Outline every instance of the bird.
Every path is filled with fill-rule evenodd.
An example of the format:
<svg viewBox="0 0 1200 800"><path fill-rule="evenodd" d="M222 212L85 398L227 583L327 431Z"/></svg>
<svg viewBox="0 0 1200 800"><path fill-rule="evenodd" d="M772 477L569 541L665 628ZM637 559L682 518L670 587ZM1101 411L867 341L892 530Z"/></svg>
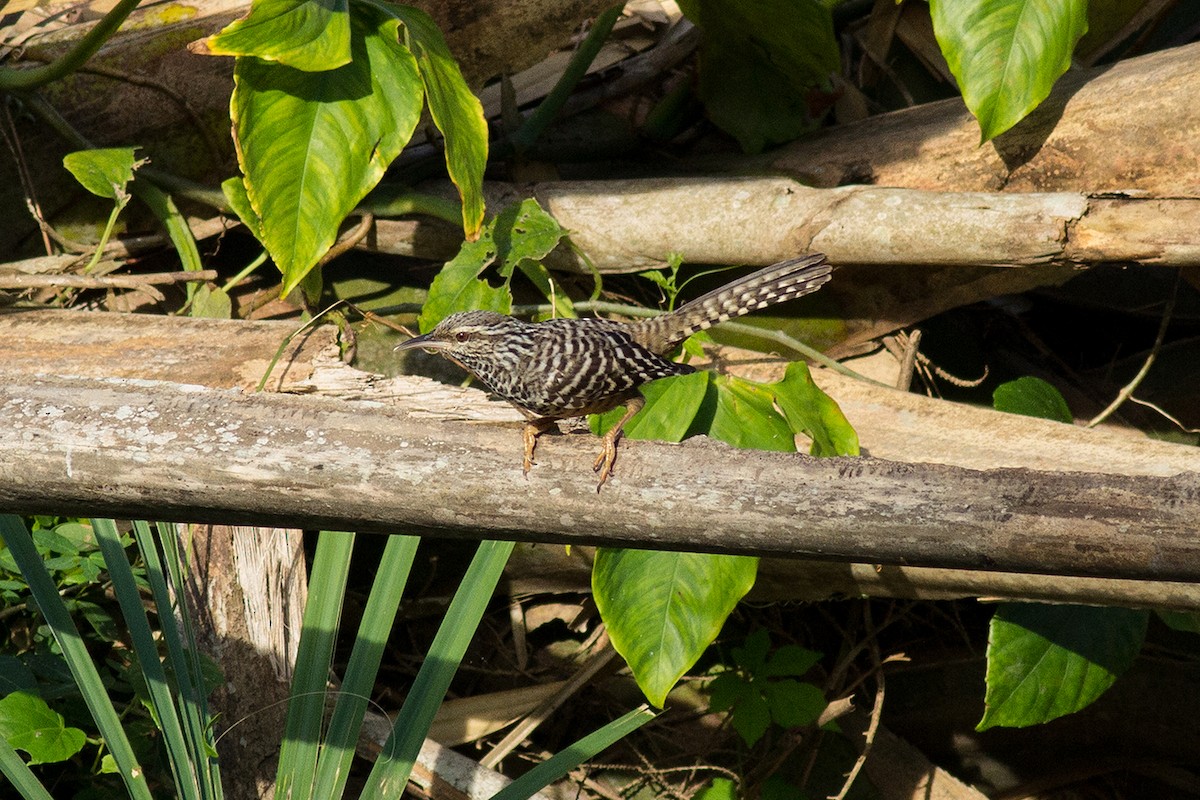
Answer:
<svg viewBox="0 0 1200 800"><path fill-rule="evenodd" d="M427 333L397 344L396 352L419 349L445 357L464 369L525 415L523 472L526 476L535 464L533 459L538 437L561 420L626 407L623 418L603 436L603 449L593 464L601 489L613 472L621 430L645 404L639 388L650 381L695 372L695 368L666 358L687 337L725 321L817 291L831 278L832 267L822 253L782 261L733 281L670 312L630 323L601 318L559 318L531 323L493 311L479 310L451 313Z"/></svg>

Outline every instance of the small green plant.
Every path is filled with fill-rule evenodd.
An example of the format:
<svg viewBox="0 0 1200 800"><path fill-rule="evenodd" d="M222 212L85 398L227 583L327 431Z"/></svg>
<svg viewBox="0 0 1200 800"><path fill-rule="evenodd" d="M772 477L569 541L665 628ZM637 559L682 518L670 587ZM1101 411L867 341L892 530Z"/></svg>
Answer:
<svg viewBox="0 0 1200 800"><path fill-rule="evenodd" d="M814 684L799 680L817 664L823 654L795 645L785 645L772 650L770 637L766 630L758 629L749 635L742 646L729 650L734 667L721 670L709 685L712 711L729 711L731 725L747 745L753 747L765 735L772 724L783 729L812 725L827 706L822 690Z"/></svg>

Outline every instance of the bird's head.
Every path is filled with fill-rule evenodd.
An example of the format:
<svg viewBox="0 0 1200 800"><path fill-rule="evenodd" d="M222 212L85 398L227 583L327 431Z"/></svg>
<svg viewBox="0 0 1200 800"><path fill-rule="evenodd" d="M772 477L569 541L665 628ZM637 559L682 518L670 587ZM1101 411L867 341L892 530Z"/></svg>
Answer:
<svg viewBox="0 0 1200 800"><path fill-rule="evenodd" d="M469 311L451 314L440 322L430 333L415 337L396 346L395 352L419 349L442 355L481 377L488 364L504 356L504 350L518 348L526 337L522 334L529 326L525 323L508 316L490 311Z"/></svg>

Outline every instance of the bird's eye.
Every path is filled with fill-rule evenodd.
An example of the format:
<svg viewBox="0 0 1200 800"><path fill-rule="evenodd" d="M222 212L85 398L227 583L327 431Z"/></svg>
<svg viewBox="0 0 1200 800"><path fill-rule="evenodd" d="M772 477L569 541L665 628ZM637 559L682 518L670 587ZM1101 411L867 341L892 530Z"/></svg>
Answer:
<svg viewBox="0 0 1200 800"><path fill-rule="evenodd" d="M460 331L455 334L456 341L460 342L466 342L471 338L469 333L464 331Z"/></svg>

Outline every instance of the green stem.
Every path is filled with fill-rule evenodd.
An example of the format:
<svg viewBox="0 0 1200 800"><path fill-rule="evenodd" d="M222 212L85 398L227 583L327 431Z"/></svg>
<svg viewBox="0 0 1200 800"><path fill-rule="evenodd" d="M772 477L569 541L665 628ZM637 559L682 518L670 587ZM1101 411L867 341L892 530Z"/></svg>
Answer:
<svg viewBox="0 0 1200 800"><path fill-rule="evenodd" d="M361 203L356 211L363 211L371 213L378 217L394 217L413 214L419 214L441 219L455 225L460 225L462 217L461 202L405 189L380 188L373 192Z"/></svg>
<svg viewBox="0 0 1200 800"><path fill-rule="evenodd" d="M525 151L539 139L546 128L563 107L579 82L585 75L613 28L623 8L623 4L614 6L601 14L596 20L584 41L574 55L556 85L507 142L519 153Z"/></svg>
<svg viewBox="0 0 1200 800"><path fill-rule="evenodd" d="M138 5L141 0L120 0L70 51L51 63L28 69L18 69L8 68L0 70L0 91L26 91L35 89L69 74L87 62L116 31Z"/></svg>
<svg viewBox="0 0 1200 800"><path fill-rule="evenodd" d="M121 211L127 203L127 199L124 201L118 200L110 214L107 223L100 240L91 259L83 271L85 275L90 274L102 258L105 247L110 238L118 217Z"/></svg>

